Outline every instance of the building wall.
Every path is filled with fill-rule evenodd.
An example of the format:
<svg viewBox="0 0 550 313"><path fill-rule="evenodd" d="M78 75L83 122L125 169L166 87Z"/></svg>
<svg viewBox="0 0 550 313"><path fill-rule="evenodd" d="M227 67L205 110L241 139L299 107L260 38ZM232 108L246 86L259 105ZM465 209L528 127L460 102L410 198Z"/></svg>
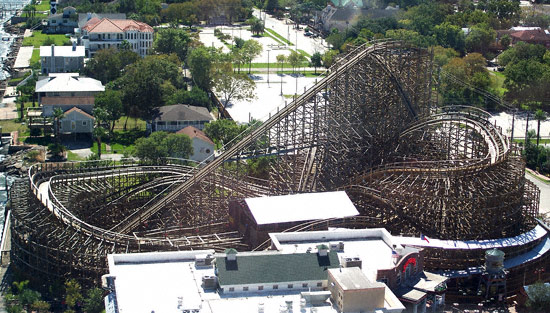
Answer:
<svg viewBox="0 0 550 313"><path fill-rule="evenodd" d="M80 57L64 57L57 56L53 57L41 57L41 62L42 74L55 73L64 73L79 72L83 68L84 62L84 56Z"/></svg>
<svg viewBox="0 0 550 313"><path fill-rule="evenodd" d="M375 309L384 307L385 291L385 286L381 287L369 288L350 290L344 290L337 280L336 280L329 271L328 276L328 288L331 293L332 302L337 305L341 312L349 312L372 311Z"/></svg>
<svg viewBox="0 0 550 313"><path fill-rule="evenodd" d="M60 120L60 133L92 133L93 129L93 119L90 118L81 114L76 113L72 113Z"/></svg>
<svg viewBox="0 0 550 313"><path fill-rule="evenodd" d="M151 124L147 123L147 130L152 131L158 131L175 132L180 130L188 126L192 126L200 130L203 130L205 125L210 122L206 120L200 121L173 121L169 122L163 121L158 121L153 121L154 130L151 129Z"/></svg>
<svg viewBox="0 0 550 313"><path fill-rule="evenodd" d="M76 107L90 114L92 113L93 109L93 105L81 105L77 103L73 103L75 104L65 105L49 105L43 106L43 112L44 116L53 116L54 107L55 108L61 108L64 112L69 110L74 107Z"/></svg>
<svg viewBox="0 0 550 313"><path fill-rule="evenodd" d="M214 150L214 145L210 143L206 142L201 139L197 137L194 137L192 141L193 149L193 155L190 156L190 159L195 160L193 161L201 162L205 160L208 162L212 161L214 158L213 154Z"/></svg>
<svg viewBox="0 0 550 313"><path fill-rule="evenodd" d="M391 290L394 290L398 288L407 280L407 271L406 266L409 267L410 266L409 270L410 276L420 273L424 270L424 257L425 251L421 249L419 253L411 253L405 256L398 262L394 268L388 269L379 269L377 272L377 281L386 283ZM415 266L413 266L411 259L414 259Z"/></svg>
<svg viewBox="0 0 550 313"><path fill-rule="evenodd" d="M149 52L152 48L153 42L153 33L131 30L122 33L118 32L119 33L88 33L87 31L83 31L82 36L82 42L86 48L86 53L89 57L93 57L98 50L110 48L119 48L123 41L126 41L130 44L131 50L143 57L149 54Z"/></svg>
<svg viewBox="0 0 550 313"><path fill-rule="evenodd" d="M300 281L286 282L264 283L257 284L235 285L221 285L220 288L222 292L226 294L239 293L245 293L249 292L254 293L269 292L278 291L301 290L313 290L311 291L321 290L328 285L327 284L326 280L317 280L313 281Z"/></svg>

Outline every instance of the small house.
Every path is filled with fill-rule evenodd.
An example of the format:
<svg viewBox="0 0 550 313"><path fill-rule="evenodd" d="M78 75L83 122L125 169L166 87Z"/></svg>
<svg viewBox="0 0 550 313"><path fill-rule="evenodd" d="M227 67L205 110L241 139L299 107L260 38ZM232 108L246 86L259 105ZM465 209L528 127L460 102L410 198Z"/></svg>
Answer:
<svg viewBox="0 0 550 313"><path fill-rule="evenodd" d="M192 141L193 153L190 157L190 159L198 162L202 162L206 160L206 162L210 162L215 158L213 153L215 148L214 142L203 132L195 127L191 126L188 126L176 132L178 134L184 134L190 137Z"/></svg>
<svg viewBox="0 0 550 313"><path fill-rule="evenodd" d="M152 121L147 123L147 128L150 132L159 131L176 132L185 128L185 127L192 126L200 130L203 130L205 125L206 124L213 120L207 108L180 104L164 106L159 108L159 112L153 117Z"/></svg>

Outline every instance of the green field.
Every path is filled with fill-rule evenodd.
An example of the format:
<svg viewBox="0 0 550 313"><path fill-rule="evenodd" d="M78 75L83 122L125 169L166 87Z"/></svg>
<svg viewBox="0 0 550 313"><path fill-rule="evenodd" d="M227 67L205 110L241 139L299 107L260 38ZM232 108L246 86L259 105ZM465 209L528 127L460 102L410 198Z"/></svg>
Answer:
<svg viewBox="0 0 550 313"><path fill-rule="evenodd" d="M62 34L44 34L40 31L34 31L32 36L23 38L23 46L33 46L38 49L40 46L44 46L48 38L50 38L56 46L68 45L70 42L69 38Z"/></svg>
<svg viewBox="0 0 550 313"><path fill-rule="evenodd" d="M42 0L40 4L38 4L35 6L37 11L49 11L50 9L50 0Z"/></svg>
<svg viewBox="0 0 550 313"><path fill-rule="evenodd" d="M490 72L490 76L492 84L498 96L503 97L507 89L503 87L505 79L506 79L505 75L501 72Z"/></svg>
<svg viewBox="0 0 550 313"><path fill-rule="evenodd" d="M268 63L252 63L251 68L268 68ZM277 63L273 62L275 63L269 63L269 68L274 70L282 68L280 63ZM283 68L290 69L292 69L292 66L288 63L283 63ZM300 67L309 67L309 62L303 62ZM248 69L249 64L246 64L242 65L241 70L246 69Z"/></svg>

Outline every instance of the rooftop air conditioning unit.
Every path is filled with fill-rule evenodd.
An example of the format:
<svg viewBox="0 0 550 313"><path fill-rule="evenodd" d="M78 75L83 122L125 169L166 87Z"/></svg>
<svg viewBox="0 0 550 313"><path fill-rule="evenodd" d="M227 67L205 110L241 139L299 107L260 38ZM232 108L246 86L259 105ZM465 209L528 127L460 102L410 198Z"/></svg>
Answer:
<svg viewBox="0 0 550 313"><path fill-rule="evenodd" d="M344 244L341 240L340 242L330 242L329 245L330 251L344 252Z"/></svg>
<svg viewBox="0 0 550 313"><path fill-rule="evenodd" d="M202 254L200 255L196 255L195 258L195 264L197 267L206 266L208 267L211 266L214 259L214 257L210 254Z"/></svg>
<svg viewBox="0 0 550 313"><path fill-rule="evenodd" d="M206 289L214 289L217 287L218 281L216 276L203 276L202 279L203 288Z"/></svg>
<svg viewBox="0 0 550 313"><path fill-rule="evenodd" d="M362 261L360 257L356 256L354 257L344 257L343 260L343 267L347 268L352 267L357 267L362 268Z"/></svg>

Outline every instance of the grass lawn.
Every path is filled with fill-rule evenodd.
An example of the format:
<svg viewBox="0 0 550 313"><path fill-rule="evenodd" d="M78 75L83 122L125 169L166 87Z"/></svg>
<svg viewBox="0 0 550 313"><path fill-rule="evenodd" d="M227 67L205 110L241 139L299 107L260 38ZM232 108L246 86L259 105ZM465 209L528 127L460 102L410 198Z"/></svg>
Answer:
<svg viewBox="0 0 550 313"><path fill-rule="evenodd" d="M33 51L30 61L30 65L32 68L34 64L38 64L40 61L40 49L36 49L36 47Z"/></svg>
<svg viewBox="0 0 550 313"><path fill-rule="evenodd" d="M539 140L539 144L550 144L550 139L546 138L542 138ZM514 138L514 142L521 143L523 144L525 140L526 139L518 139ZM532 144L536 144L536 137L530 140Z"/></svg>
<svg viewBox="0 0 550 313"><path fill-rule="evenodd" d="M35 5L36 10L39 11L49 11L50 9L50 0L42 0L40 4Z"/></svg>
<svg viewBox="0 0 550 313"><path fill-rule="evenodd" d="M298 52L304 56L308 58L311 58L311 55L306 52L305 51L301 49L297 49Z"/></svg>
<svg viewBox="0 0 550 313"><path fill-rule="evenodd" d="M0 126L2 129L2 133L9 133L13 131L19 131L20 134L28 133L28 129L26 125L19 122L15 122L14 120L0 120Z"/></svg>
<svg viewBox="0 0 550 313"><path fill-rule="evenodd" d="M140 130L145 130L146 128L146 123L144 120L140 119L128 118L127 125L127 130L135 129ZM124 125L126 121L126 117L121 117L116 123L114 128L115 132L117 130L122 130L124 129Z"/></svg>
<svg viewBox="0 0 550 313"><path fill-rule="evenodd" d="M44 46L47 39L49 38L53 41L56 46L68 45L70 41L65 35L61 34L44 34L39 30L33 32L32 36L23 38L23 46L33 46L38 49L40 46ZM34 55L34 50L33 53Z"/></svg>
<svg viewBox="0 0 550 313"><path fill-rule="evenodd" d="M69 150L67 150L67 161L85 161L86 159L82 157L77 154L74 153Z"/></svg>
<svg viewBox="0 0 550 313"><path fill-rule="evenodd" d="M268 67L268 63L252 63L251 68L266 68ZM269 67L273 69L281 68L281 63L277 63L273 62L275 63L269 63ZM292 65L289 63L283 63L283 68L287 68L292 69ZM309 67L309 62L303 62L300 67ZM241 70L246 69L248 69L249 64L246 64L242 65ZM237 68L236 65L235 68Z"/></svg>
<svg viewBox="0 0 550 313"><path fill-rule="evenodd" d="M143 129L137 128L132 128L134 123L128 123L128 131L123 131L124 117L120 125L115 125L113 137L110 141L103 141L101 148L102 153L114 153L123 154L125 153L130 154L134 151L135 141L139 138L146 136L145 126L145 122L142 120L138 120L138 125L143 126ZM97 153L98 149L96 141L91 148L92 152ZM106 144L110 145L110 151L107 151ZM117 124L121 122L120 119ZM135 123L135 120L131 121Z"/></svg>
<svg viewBox="0 0 550 313"><path fill-rule="evenodd" d="M284 43L282 44L287 44L292 46L293 44L288 40L273 30L271 29L265 28L265 29L264 33L268 33L270 36L271 37L275 37L274 39L279 42Z"/></svg>
<svg viewBox="0 0 550 313"><path fill-rule="evenodd" d="M502 97L507 90L507 89L503 87L505 79L506 79L505 75L501 72L490 72L490 76L492 84L500 97Z"/></svg>

